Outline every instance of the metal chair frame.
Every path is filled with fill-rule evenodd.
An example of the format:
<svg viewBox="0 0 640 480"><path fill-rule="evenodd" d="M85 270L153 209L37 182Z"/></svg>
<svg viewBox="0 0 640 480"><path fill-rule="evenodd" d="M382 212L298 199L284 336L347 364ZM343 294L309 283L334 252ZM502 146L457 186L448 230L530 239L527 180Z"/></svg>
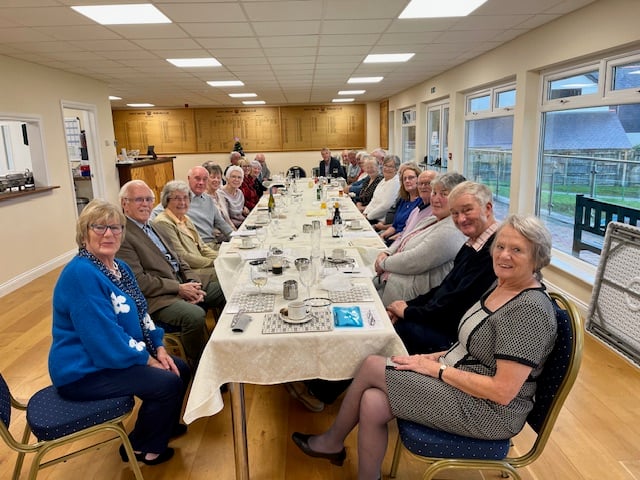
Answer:
<svg viewBox="0 0 640 480"><path fill-rule="evenodd" d="M576 306L562 294L553 292L549 295L563 311L567 312L573 335L571 359L562 383L556 394L533 443L527 452L517 457L507 457L501 460L464 459L423 457L407 450L404 446L399 435L396 444L389 478L395 478L399 464L402 450L406 450L412 457L429 464L423 476L423 480L430 480L441 471L450 469L457 470L469 469L482 470L497 470L501 472L503 478L511 477L517 480L522 479L516 469L522 468L531 464L541 455L547 443L557 418L578 374L582 356L584 338L582 318Z"/></svg>
<svg viewBox="0 0 640 480"><path fill-rule="evenodd" d="M105 444L118 439L122 442L129 458L134 459L135 455L124 426L124 421L132 412L128 413L100 424L89 427L53 440L45 440L29 443L31 435L31 430L25 418L25 426L21 441L16 440L3 421L0 421L0 436L11 449L18 452L18 456L13 473L12 480L19 480L24 460L26 454L35 454L29 470L28 479L35 480L39 471L44 468L63 462L94 449L98 449ZM116 436L78 449L64 455L42 462L43 457L49 452L55 448L69 444L105 431L115 432ZM136 480L144 480L140 467L136 461L130 461L129 463ZM26 412L28 405L18 402L9 391L11 407L17 410Z"/></svg>

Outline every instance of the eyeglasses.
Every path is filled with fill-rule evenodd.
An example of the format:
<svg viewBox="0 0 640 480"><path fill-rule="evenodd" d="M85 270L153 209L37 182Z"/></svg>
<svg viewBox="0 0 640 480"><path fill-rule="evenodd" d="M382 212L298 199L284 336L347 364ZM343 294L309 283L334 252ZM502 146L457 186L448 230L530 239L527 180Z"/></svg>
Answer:
<svg viewBox="0 0 640 480"><path fill-rule="evenodd" d="M189 201L189 196L175 196L173 197L169 197L168 200L173 200L178 202L182 201L186 202Z"/></svg>
<svg viewBox="0 0 640 480"><path fill-rule="evenodd" d="M90 224L89 226L92 231L99 235L103 235L106 234L107 229L111 230L113 235L120 235L124 229L124 225L116 224L112 225L96 224Z"/></svg>
<svg viewBox="0 0 640 480"><path fill-rule="evenodd" d="M429 187L431 186L431 182L418 182L417 185L420 186L425 187Z"/></svg>
<svg viewBox="0 0 640 480"><path fill-rule="evenodd" d="M126 198L126 200L131 201L137 204L148 203L153 203L155 199L155 197L151 196L149 197L140 197L130 198Z"/></svg>
<svg viewBox="0 0 640 480"><path fill-rule="evenodd" d="M381 168L391 170L396 170L395 166L391 165L383 165L384 166Z"/></svg>

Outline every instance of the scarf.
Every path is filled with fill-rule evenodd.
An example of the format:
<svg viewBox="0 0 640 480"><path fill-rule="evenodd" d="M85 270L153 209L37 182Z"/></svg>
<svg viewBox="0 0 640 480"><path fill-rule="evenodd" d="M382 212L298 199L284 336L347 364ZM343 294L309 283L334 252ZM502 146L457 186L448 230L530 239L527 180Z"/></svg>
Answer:
<svg viewBox="0 0 640 480"><path fill-rule="evenodd" d="M147 302L138 285L134 277L124 268L119 268L121 276L119 278L101 262L98 258L83 247L79 249L79 256L87 259L92 262L95 266L121 290L131 297L134 301L136 306L140 325L147 350L152 356L156 357L156 350L151 340L150 331L144 321L148 315ZM119 261L114 259L115 264L119 266Z"/></svg>

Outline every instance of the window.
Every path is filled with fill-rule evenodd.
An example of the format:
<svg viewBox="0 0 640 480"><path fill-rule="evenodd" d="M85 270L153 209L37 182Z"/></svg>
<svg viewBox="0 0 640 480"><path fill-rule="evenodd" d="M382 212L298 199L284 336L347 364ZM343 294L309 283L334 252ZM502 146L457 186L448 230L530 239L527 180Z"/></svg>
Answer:
<svg viewBox="0 0 640 480"><path fill-rule="evenodd" d="M403 163L416 161L415 151L416 145L416 128L415 124L416 118L416 113L415 109L411 109L402 111L402 155L401 160Z"/></svg>
<svg viewBox="0 0 640 480"><path fill-rule="evenodd" d="M33 173L36 186L42 186L49 185L41 133L41 123L39 117L18 116L0 113L0 177L9 173L24 173L26 169Z"/></svg>
<svg viewBox="0 0 640 480"><path fill-rule="evenodd" d="M472 93L467 96L467 112L465 120L465 175L468 179L485 184L491 188L494 196L494 205L497 218L504 218L508 211L511 186L511 172L513 129L513 116L516 99L516 90L513 84L495 86L488 90Z"/></svg>
<svg viewBox="0 0 640 480"><path fill-rule="evenodd" d="M628 56L614 59L601 59L598 68L593 68L587 73L564 75L565 87L572 84L581 92L590 92L577 109L569 103L563 105L548 103L542 109L542 134L539 167L539 191L537 201L537 212L552 232L556 249L593 265L598 265L600 255L587 250L574 249L572 244L576 207L576 195L581 194L596 201L640 210L640 105L636 91L640 83L640 65L635 57ZM592 245L601 246L603 241L601 236L583 232L581 237ZM549 73L544 84L558 86L557 90L561 91L559 80L550 80L554 73ZM611 102L610 96L614 96L617 102ZM580 81L584 87L577 86Z"/></svg>
<svg viewBox="0 0 640 480"><path fill-rule="evenodd" d="M447 168L448 154L449 103L444 104L428 106L426 139L427 151L427 164L428 168L438 171L446 171Z"/></svg>

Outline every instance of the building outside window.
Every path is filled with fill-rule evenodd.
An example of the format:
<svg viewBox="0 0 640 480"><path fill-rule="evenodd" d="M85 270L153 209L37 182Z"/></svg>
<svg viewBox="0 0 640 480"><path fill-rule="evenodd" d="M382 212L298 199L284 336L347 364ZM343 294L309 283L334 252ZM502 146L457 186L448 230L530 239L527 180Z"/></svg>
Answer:
<svg viewBox="0 0 640 480"><path fill-rule="evenodd" d="M576 249L572 242L575 225L576 199L579 195L601 202L603 206L616 205L640 210L640 107L636 92L640 84L640 57L628 57L603 59L590 65L566 72L550 73L544 77L541 148L539 166L539 190L536 210L555 236L554 247L592 265L598 265L599 255L596 251ZM596 247L602 246L603 236L582 232L584 241Z"/></svg>
<svg viewBox="0 0 640 480"><path fill-rule="evenodd" d="M401 116L402 128L401 127L402 134L402 154L401 159L402 163L411 162L416 162L416 113L415 108L401 111L402 117Z"/></svg>

